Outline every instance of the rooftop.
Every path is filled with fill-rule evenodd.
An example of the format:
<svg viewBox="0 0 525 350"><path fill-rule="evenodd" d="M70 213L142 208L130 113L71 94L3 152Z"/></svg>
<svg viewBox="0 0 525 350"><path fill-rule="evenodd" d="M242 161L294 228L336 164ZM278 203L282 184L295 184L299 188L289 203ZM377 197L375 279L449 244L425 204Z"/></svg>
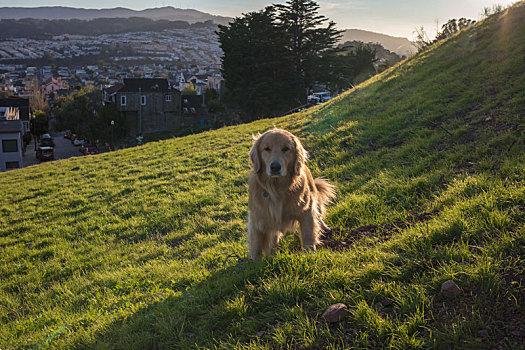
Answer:
<svg viewBox="0 0 525 350"><path fill-rule="evenodd" d="M2 120L4 121L0 121L0 133L18 133L16 132L22 133L23 129L23 125L21 121L22 120L8 120L10 121Z"/></svg>
<svg viewBox="0 0 525 350"><path fill-rule="evenodd" d="M167 92L169 89L168 79L148 78L124 78L124 86L118 91L123 92L138 92L140 87L142 92Z"/></svg>

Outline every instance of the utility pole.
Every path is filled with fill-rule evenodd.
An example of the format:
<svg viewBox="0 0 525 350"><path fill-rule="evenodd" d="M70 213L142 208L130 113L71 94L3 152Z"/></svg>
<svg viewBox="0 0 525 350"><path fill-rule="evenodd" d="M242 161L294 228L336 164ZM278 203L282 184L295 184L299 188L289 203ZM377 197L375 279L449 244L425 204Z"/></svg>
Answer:
<svg viewBox="0 0 525 350"><path fill-rule="evenodd" d="M139 132L139 136L142 136L142 115L141 108L142 104L141 95L141 88L139 88L139 101L138 99L139 107L139 123L138 128Z"/></svg>
<svg viewBox="0 0 525 350"><path fill-rule="evenodd" d="M32 118L33 123L32 127L32 131L34 138L35 145L34 149L36 153L37 149L37 138L35 125L36 123L36 117L33 113Z"/></svg>
<svg viewBox="0 0 525 350"><path fill-rule="evenodd" d="M111 120L111 146L113 149L114 151L114 120Z"/></svg>

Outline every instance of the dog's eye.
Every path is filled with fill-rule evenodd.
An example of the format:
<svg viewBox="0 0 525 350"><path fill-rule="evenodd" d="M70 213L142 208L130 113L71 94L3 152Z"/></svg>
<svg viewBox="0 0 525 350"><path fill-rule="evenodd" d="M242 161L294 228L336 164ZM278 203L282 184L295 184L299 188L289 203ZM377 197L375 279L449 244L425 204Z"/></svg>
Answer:
<svg viewBox="0 0 525 350"><path fill-rule="evenodd" d="M289 149L288 147L284 147L283 149L282 147L282 152L286 152L290 150Z"/></svg>
<svg viewBox="0 0 525 350"><path fill-rule="evenodd" d="M264 151L270 151L272 150L268 147L264 148Z"/></svg>

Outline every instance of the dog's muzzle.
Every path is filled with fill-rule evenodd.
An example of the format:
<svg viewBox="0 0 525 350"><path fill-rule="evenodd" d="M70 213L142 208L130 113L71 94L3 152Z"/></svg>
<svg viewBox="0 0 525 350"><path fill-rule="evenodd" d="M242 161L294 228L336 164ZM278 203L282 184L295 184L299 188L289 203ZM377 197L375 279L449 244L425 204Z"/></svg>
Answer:
<svg viewBox="0 0 525 350"><path fill-rule="evenodd" d="M282 176L281 172L282 168L280 163L276 162L272 162L270 165L270 173L269 175L273 177L278 177Z"/></svg>

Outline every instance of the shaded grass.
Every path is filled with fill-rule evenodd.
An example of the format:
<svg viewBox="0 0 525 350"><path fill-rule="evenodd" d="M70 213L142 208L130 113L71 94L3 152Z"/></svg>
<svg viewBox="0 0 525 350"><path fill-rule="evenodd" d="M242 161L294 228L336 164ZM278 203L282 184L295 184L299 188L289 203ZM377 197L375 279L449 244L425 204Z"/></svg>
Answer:
<svg viewBox="0 0 525 350"><path fill-rule="evenodd" d="M525 240L523 220L525 203L523 126L525 101L524 6L522 2L504 16L495 16L404 62L326 104L284 118L260 121L97 156L62 160L0 174L0 347L5 348L266 348L482 348L501 346L514 348L523 344L525 331L523 321ZM322 175L337 185L338 198L329 210L327 222L340 230L335 239L344 239L345 232L366 225L399 225L382 236L374 234L361 237L339 252L322 247L318 254L302 254L296 237L288 235L274 255L260 262L241 262L226 257L231 254L244 255L247 206L248 153L252 135L275 125L297 133L311 154L310 168L316 177ZM345 302L353 313L338 325L326 324L319 315L335 302ZM456 300L445 300L438 294L442 282L453 278L464 291ZM421 213L433 213L422 221L411 219ZM386 298L393 302L386 307L380 302Z"/></svg>

